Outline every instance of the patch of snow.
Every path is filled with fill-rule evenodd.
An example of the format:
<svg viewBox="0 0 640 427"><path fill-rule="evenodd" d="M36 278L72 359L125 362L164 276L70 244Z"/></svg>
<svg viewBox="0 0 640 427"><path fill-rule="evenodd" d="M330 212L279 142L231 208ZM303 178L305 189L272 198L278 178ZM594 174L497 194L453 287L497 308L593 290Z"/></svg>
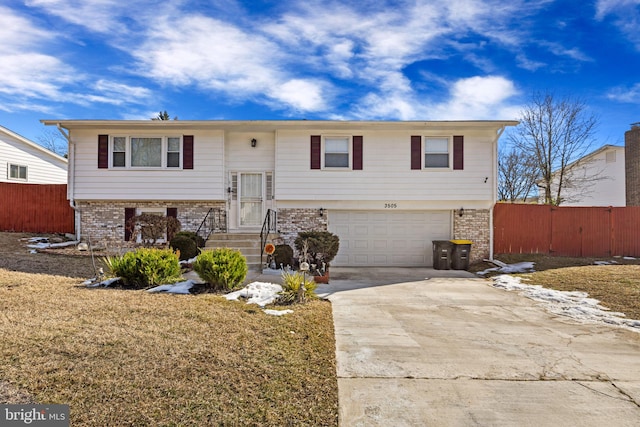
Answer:
<svg viewBox="0 0 640 427"><path fill-rule="evenodd" d="M497 267L491 268L475 273L479 275L484 275L492 271L496 271L501 272L506 274L534 272L534 268L535 262L523 262L512 264L506 264L496 260L491 260L492 264L493 263L499 266Z"/></svg>
<svg viewBox="0 0 640 427"><path fill-rule="evenodd" d="M190 279L185 281L172 284L167 284L158 286L153 288L147 289L147 292L155 293L156 292L163 292L177 294L190 294L190 289L197 283L193 280Z"/></svg>
<svg viewBox="0 0 640 427"><path fill-rule="evenodd" d="M609 261L594 261L594 265L609 265L618 264L617 261L613 260Z"/></svg>
<svg viewBox="0 0 640 427"><path fill-rule="evenodd" d="M104 287L108 287L121 280L120 276L119 277L113 278L98 282L95 282L96 279L90 279L82 283L84 285L87 287L98 287L102 286Z"/></svg>
<svg viewBox="0 0 640 427"><path fill-rule="evenodd" d="M188 264L192 264L196 261L197 257L198 256L191 258L187 260L183 260L179 261L179 264L182 265Z"/></svg>
<svg viewBox="0 0 640 427"><path fill-rule="evenodd" d="M589 297L587 293L559 291L546 288L539 285L527 285L522 283L520 278L507 275L500 275L492 278L494 287L510 291L516 291L530 299L543 303L548 311L554 314L565 316L582 322L603 323L624 327L640 332L640 320L626 319L623 313L609 311L609 309L600 305L600 301Z"/></svg>
<svg viewBox="0 0 640 427"><path fill-rule="evenodd" d="M622 258L625 260L635 260L638 258L626 256Z"/></svg>
<svg viewBox="0 0 640 427"><path fill-rule="evenodd" d="M267 309L263 310L265 314L277 316L280 316L293 313L293 310L288 309L282 310L278 310Z"/></svg>
<svg viewBox="0 0 640 427"><path fill-rule="evenodd" d="M74 246L80 242L76 241L67 241L69 242L55 243L41 242L33 244L28 244L27 247L33 249L38 249L59 248L71 246Z"/></svg>
<svg viewBox="0 0 640 427"><path fill-rule="evenodd" d="M246 298L248 304L256 304L263 307L276 301L280 292L282 291L282 286L277 284L261 282L252 282L242 289L225 295L226 300L237 300L240 298Z"/></svg>

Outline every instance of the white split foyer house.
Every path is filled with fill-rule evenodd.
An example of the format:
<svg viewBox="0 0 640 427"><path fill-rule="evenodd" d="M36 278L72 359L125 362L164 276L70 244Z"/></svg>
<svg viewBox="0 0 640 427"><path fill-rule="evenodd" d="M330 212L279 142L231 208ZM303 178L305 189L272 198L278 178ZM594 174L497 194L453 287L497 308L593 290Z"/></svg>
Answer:
<svg viewBox="0 0 640 427"><path fill-rule="evenodd" d="M497 143L505 127L518 125L515 121L181 121L42 120L45 125L56 126L69 139L69 164L68 197L76 212L76 232L78 239L115 244L127 238L124 224L128 217L145 212L178 217L183 230L197 231L209 212L219 221L215 231L230 234L260 232L268 212L276 216L276 232L283 241L292 246L298 231L327 230L340 236L340 250L332 266L432 266L433 240L466 239L473 241L471 261L492 256L492 210L497 198Z"/></svg>
<svg viewBox="0 0 640 427"><path fill-rule="evenodd" d="M27 184L67 184L67 159L39 145L4 127L0 126L0 182Z"/></svg>

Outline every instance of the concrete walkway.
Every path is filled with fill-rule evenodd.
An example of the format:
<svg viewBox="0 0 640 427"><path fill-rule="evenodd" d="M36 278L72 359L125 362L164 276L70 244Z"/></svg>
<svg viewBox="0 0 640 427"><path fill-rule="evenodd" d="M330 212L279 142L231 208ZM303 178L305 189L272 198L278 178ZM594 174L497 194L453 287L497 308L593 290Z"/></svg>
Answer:
<svg viewBox="0 0 640 427"><path fill-rule="evenodd" d="M336 336L340 426L640 426L640 333L603 325L582 324L549 314L538 304L516 293L495 289L485 279L478 279L469 273L423 269L332 269L332 283L320 287L318 291L332 302Z"/></svg>

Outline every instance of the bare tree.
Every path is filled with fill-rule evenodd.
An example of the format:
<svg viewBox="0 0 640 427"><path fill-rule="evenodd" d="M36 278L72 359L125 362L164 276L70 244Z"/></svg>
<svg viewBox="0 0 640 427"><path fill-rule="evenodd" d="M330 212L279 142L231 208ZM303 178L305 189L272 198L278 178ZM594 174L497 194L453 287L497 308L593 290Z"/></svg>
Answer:
<svg viewBox="0 0 640 427"><path fill-rule="evenodd" d="M36 138L39 145L63 157L67 157L67 152L68 148L67 141L59 132L51 129L45 129L41 135Z"/></svg>
<svg viewBox="0 0 640 427"><path fill-rule="evenodd" d="M509 150L505 149L500 150L498 164L498 196L500 201L508 201L512 203L521 200L526 201L536 186L536 182L539 175L535 160L531 155L512 146Z"/></svg>
<svg viewBox="0 0 640 427"><path fill-rule="evenodd" d="M538 185L544 193L544 204L560 205L563 200L563 192L568 184L577 189L584 185L585 190L594 183L592 177L584 177L569 172L569 165L584 156L591 147L595 130L598 123L597 118L588 112L586 104L580 100L567 97L558 99L551 93L538 94L533 95L531 102L521 111L520 124L510 136L510 140L519 151L530 154L533 158L539 173Z"/></svg>

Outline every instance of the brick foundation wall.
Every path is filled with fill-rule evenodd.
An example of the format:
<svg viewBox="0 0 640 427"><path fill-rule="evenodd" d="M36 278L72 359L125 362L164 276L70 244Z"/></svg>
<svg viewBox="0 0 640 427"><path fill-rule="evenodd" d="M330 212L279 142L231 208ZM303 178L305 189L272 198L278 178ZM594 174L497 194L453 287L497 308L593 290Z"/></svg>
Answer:
<svg viewBox="0 0 640 427"><path fill-rule="evenodd" d="M640 206L640 125L634 125L630 131L625 132L625 163L626 185L626 206Z"/></svg>
<svg viewBox="0 0 640 427"><path fill-rule="evenodd" d="M470 240L474 243L471 248L470 262L476 262L489 257L490 249L490 210L481 210L465 209L462 217L459 216L457 211L454 212L453 239L461 239Z"/></svg>
<svg viewBox="0 0 640 427"><path fill-rule="evenodd" d="M93 245L109 248L115 248L131 246L131 243L124 241L125 223L125 208L177 208L177 218L181 224L181 230L188 231L196 231L210 208L225 208L225 201L207 202L181 202L167 201L145 202L77 202L80 213L81 231L81 239L86 242L90 239Z"/></svg>
<svg viewBox="0 0 640 427"><path fill-rule="evenodd" d="M277 228L284 243L289 245L295 250L294 241L300 231L327 231L327 210L321 218L318 209L311 208L303 209L291 209L278 209L277 216Z"/></svg>

